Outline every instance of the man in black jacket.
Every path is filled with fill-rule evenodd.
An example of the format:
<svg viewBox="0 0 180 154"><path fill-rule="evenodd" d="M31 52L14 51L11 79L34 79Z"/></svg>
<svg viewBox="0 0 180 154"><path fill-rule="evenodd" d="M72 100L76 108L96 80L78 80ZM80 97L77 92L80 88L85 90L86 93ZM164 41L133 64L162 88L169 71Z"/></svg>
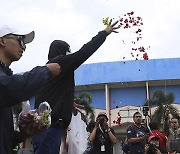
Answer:
<svg viewBox="0 0 180 154"><path fill-rule="evenodd" d="M69 50L69 46L66 42L59 40L53 41L50 47L48 58L49 58L49 63L58 63L61 67L61 75L48 81L48 82L42 89L36 98L36 109L40 103L46 101L51 105L52 111L51 117L52 119L51 127L47 131L39 148L39 154L43 153L44 154L51 154L51 153L55 154L59 152L59 148L61 140L61 134L62 130L64 130L69 126L71 119L73 106L74 92L75 83L74 82L74 71L94 53L103 43L108 35L112 32L117 32L116 30L120 26L115 27L118 21L112 24L112 20L110 20L109 24L105 30L101 31L86 44L78 51L72 54L66 55Z"/></svg>
<svg viewBox="0 0 180 154"><path fill-rule="evenodd" d="M17 104L20 104L21 101L27 100L36 94L42 85L43 85L53 76L57 76L60 72L60 66L56 63L48 64L45 66L41 66L36 67L30 71L25 73L21 75L13 75L11 70L9 67L11 63L20 59L26 47L25 44L30 43L34 38L34 31L28 34L21 34L17 32L17 31L6 26L2 26L4 27L0 27L0 154L12 154L13 146L22 141L31 135L38 132L43 130L36 130L27 134L27 132L15 132L13 126L12 107ZM36 128L30 129L32 130L37 129Z"/></svg>

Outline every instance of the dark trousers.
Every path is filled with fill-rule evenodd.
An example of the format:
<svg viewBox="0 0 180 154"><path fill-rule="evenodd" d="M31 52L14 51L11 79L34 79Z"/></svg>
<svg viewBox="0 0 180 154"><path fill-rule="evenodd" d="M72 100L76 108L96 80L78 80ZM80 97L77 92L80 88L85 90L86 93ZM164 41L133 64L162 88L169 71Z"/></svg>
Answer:
<svg viewBox="0 0 180 154"><path fill-rule="evenodd" d="M37 135L32 138L32 142L34 149L34 154L59 154L61 142L62 130L60 128L50 127L49 128L40 134Z"/></svg>

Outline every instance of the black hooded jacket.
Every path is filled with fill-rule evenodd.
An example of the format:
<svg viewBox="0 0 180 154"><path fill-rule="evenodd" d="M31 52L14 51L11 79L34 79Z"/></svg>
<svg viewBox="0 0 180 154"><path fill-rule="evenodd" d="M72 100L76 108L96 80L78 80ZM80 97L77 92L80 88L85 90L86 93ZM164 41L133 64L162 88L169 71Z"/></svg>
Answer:
<svg viewBox="0 0 180 154"><path fill-rule="evenodd" d="M46 101L49 103L52 109L52 126L56 126L56 122L60 120L60 124L59 127L63 129L65 129L68 127L71 120L74 98L74 89L75 85L74 80L74 71L84 62L102 45L106 38L108 34L106 31L101 31L94 37L78 51L72 54L68 55L64 55L64 50L62 54L61 50L64 49L59 41L60 45L58 47L58 41L54 48L50 46L50 51L48 56L50 59L48 63L56 62L60 64L61 68L61 72L60 76L53 78L50 80L48 82L42 89L36 98L35 108L36 107L37 108L41 102ZM69 45L65 42L64 47L65 45L68 51L68 49Z"/></svg>

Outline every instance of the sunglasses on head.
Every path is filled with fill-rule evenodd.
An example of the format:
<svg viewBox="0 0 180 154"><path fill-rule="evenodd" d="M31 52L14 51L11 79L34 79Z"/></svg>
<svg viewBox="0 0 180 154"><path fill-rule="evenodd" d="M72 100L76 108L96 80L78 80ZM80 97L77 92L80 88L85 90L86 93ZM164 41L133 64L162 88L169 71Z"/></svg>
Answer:
<svg viewBox="0 0 180 154"><path fill-rule="evenodd" d="M11 39L17 40L23 50L25 51L26 47L26 46L24 42L24 36L17 35L11 34L7 34L9 35L2 36L4 37L2 38Z"/></svg>

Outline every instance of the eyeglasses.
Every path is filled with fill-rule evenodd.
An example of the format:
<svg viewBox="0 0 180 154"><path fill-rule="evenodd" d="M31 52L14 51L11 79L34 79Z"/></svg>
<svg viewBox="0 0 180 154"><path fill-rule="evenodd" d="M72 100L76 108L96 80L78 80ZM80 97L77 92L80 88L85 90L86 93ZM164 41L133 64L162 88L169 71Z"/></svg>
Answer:
<svg viewBox="0 0 180 154"><path fill-rule="evenodd" d="M13 35L6 35L2 37L4 38L17 40L23 50L24 52L26 48L26 46L24 42L24 37L23 36Z"/></svg>

